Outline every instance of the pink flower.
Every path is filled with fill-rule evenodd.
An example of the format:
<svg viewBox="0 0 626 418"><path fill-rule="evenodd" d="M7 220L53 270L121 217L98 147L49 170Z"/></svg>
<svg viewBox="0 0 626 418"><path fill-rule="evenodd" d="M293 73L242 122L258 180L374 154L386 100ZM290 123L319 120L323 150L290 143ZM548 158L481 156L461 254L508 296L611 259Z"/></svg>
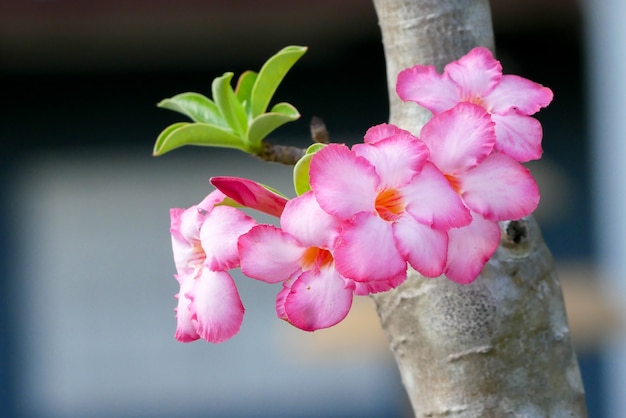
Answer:
<svg viewBox="0 0 626 418"><path fill-rule="evenodd" d="M389 286L377 287L376 281L398 284L406 278L407 262L425 276L434 277L441 274L446 264L448 239L446 232L451 228L467 225L471 220L469 212L441 172L431 163L427 162L428 151L425 145L407 132L389 125L380 125L370 129L365 138L367 143L355 145L352 150L343 145L330 144L313 156L310 169L311 186L317 200L324 211L342 220L342 227L334 251L336 269L343 276L368 285L358 289L362 292L388 290Z"/></svg>
<svg viewBox="0 0 626 418"><path fill-rule="evenodd" d="M175 336L178 341L189 342L201 338L213 343L218 343L229 339L239 331L243 318L244 308L232 278L227 270L238 266L239 260L236 244L238 237L255 225L255 221L239 210L228 206L214 206L225 200L225 195L219 191L214 191L200 203L187 209L170 209L172 244L177 273L175 276L179 283L178 304L176 309L177 325Z"/></svg>
<svg viewBox="0 0 626 418"><path fill-rule="evenodd" d="M239 248L242 272L249 277L269 283L283 282L283 290L277 295L276 308L279 317L304 330L311 331L332 326L341 321L347 315L352 303L354 284L336 271L332 250L340 229L340 223L338 219L326 213L320 208L310 191L288 202L280 219L282 229L269 225L258 225L239 238Z"/></svg>
<svg viewBox="0 0 626 418"><path fill-rule="evenodd" d="M456 283L468 284L477 277L500 243L499 221L520 219L535 210L539 201L538 187L528 170L519 163L541 157L541 124L531 116L552 101L552 91L522 77L502 74L501 65L486 48L476 48L462 58L447 65L442 75L432 66L417 65L398 74L397 91L402 100L416 102L434 113L418 137L391 124L382 124L368 129L363 142L350 148L339 144L319 145L309 149L306 161L297 168L296 191L302 195L290 200L270 188L250 180L234 177L213 177L210 182L218 189L190 209L171 209L172 246L180 289L178 294L176 340L187 342L202 338L214 343L225 341L239 332L245 310L229 270L238 266L246 276L271 284L282 283L275 305L278 317L307 332L330 327L346 318L355 296L391 290L406 280L408 264L427 278L444 274ZM238 209L241 205L280 218L280 227L258 224Z"/></svg>
<svg viewBox="0 0 626 418"><path fill-rule="evenodd" d="M495 126L497 141L494 148L518 161L523 162L540 158L542 151L541 147L542 131L541 124L531 116L552 101L553 95L551 90L527 79L513 75L503 75L501 65L487 48L477 47L458 60L446 65L443 75L438 74L434 66L418 65L400 72L398 76L396 90L402 100L415 102L428 109L435 115L451 108L460 102L467 102L482 106L490 114Z"/></svg>
<svg viewBox="0 0 626 418"><path fill-rule="evenodd" d="M429 159L438 167L472 213L473 220L471 224L457 230L453 229L449 231L448 260L444 272L450 279L460 283L469 283L479 274L480 270L496 249L500 239L498 221L519 219L532 213L537 207L539 200L539 191L536 183L527 169L510 157L494 150L495 134L492 120L482 107L468 103L460 103L452 108L436 115L422 128L421 139L428 147L430 151Z"/></svg>

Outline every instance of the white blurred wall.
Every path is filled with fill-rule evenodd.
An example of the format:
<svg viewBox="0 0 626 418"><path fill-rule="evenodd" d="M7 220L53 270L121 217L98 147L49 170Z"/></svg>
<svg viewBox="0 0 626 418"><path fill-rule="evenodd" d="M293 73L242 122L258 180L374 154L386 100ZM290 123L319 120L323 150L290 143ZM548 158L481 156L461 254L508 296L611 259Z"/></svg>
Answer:
<svg viewBox="0 0 626 418"><path fill-rule="evenodd" d="M183 152L153 159L144 151L134 154L125 149L80 154L64 153L35 155L19 164L16 182L17 228L21 233L15 290L18 297L14 310L18 328L19 366L18 408L21 415L31 417L169 417L208 416L212 417L349 416L384 416L397 414L407 405L394 362L381 343L379 325L371 311L356 309L357 335L353 329L333 334L301 332L275 318L274 299L279 288L236 276L247 312L241 332L233 339L217 346L201 341L187 345L173 340L176 284L170 245L168 208L196 204L211 189L207 179L213 175L240 175L254 178L292 194L289 168L256 160L229 150L196 151L198 156Z"/></svg>
<svg viewBox="0 0 626 418"><path fill-rule="evenodd" d="M587 0L584 4L584 14L586 26L586 48L588 63L588 94L590 100L588 106L591 122L590 132L593 169L594 215L596 258L599 267L613 292L614 304L621 309L621 329L609 339L605 353L605 379L604 386L607 392L607 413L610 418L626 418L626 348L626 304L626 268L624 264L626 257L626 28L624 21L626 14L626 3L622 0Z"/></svg>

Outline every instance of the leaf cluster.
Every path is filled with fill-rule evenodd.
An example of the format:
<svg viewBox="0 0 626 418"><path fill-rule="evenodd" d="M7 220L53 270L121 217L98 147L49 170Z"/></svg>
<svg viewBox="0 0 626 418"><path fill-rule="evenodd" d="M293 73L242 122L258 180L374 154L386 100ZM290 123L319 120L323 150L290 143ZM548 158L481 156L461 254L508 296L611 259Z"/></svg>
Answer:
<svg viewBox="0 0 626 418"><path fill-rule="evenodd" d="M153 155L158 156L185 145L211 146L232 148L258 155L263 151L263 139L276 129L288 122L297 120L300 116L296 108L290 104L283 102L276 104L268 111L269 104L278 87L289 70L306 51L307 47L297 46L287 46L271 57L262 67L259 72L247 71L240 76L234 90L231 83L234 73L228 72L213 80L211 88L213 98L211 99L199 93L189 92L179 94L158 103L158 107L178 112L190 118L193 122L178 122L167 127L159 135L154 146Z"/></svg>

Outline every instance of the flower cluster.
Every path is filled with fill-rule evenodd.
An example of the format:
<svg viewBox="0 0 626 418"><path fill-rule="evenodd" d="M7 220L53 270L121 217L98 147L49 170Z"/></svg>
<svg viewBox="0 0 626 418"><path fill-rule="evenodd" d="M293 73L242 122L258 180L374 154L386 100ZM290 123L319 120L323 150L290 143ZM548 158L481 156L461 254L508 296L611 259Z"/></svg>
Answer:
<svg viewBox="0 0 626 418"><path fill-rule="evenodd" d="M177 272L175 276L179 283L178 304L176 311L177 320L176 339L183 342L189 342L201 338L217 343L226 340L238 332L243 321L244 309L235 284L228 270L238 266L237 238L257 223L247 215L237 209L226 206L215 206L227 197L217 189L210 194L200 203L187 209L170 209L173 253Z"/></svg>
<svg viewBox="0 0 626 418"><path fill-rule="evenodd" d="M309 189L290 201L249 180L223 177L211 179L218 189L192 209L172 209L172 238L180 291L178 298L176 339L188 342L200 338L219 343L237 333L243 318L243 306L228 270L237 267L248 277L269 283L283 283L275 303L278 316L299 328L310 331L333 326L347 316L354 295L364 295L394 289L406 279L408 265L427 277L444 276L460 284L472 283L497 248L500 238L499 221L519 219L533 212L539 201L539 190L532 176L521 163L541 157L541 124L531 116L553 99L551 90L518 76L502 75L500 64L486 48L476 48L438 74L434 67L419 65L400 72L396 89L402 100L417 102L434 114L417 136L389 123L375 126L366 131L363 142L350 147L331 143L312 154L308 171ZM279 217L279 226L260 224L229 204L251 207Z"/></svg>

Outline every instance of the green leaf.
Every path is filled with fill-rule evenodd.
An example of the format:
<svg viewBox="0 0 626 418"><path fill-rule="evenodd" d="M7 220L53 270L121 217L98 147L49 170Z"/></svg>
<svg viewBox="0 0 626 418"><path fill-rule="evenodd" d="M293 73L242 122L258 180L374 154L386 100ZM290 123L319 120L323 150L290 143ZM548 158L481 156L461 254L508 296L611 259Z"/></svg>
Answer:
<svg viewBox="0 0 626 418"><path fill-rule="evenodd" d="M295 46L289 46L284 48L268 60L261 69L254 84L251 95L251 116L254 118L265 112L276 90L286 74L299 58L307 51L307 47Z"/></svg>
<svg viewBox="0 0 626 418"><path fill-rule="evenodd" d="M279 113L287 116L291 116L297 119L301 116L295 107L289 103L285 102L281 102L273 106L271 110L271 113Z"/></svg>
<svg viewBox="0 0 626 418"><path fill-rule="evenodd" d="M163 143L170 134L177 129L190 124L191 123L185 122L178 122L180 123L175 123L169 126L162 131L157 138L153 150L153 156L158 156L168 151L160 151L163 147Z"/></svg>
<svg viewBox="0 0 626 418"><path fill-rule="evenodd" d="M195 145L234 148L249 152L249 148L244 143L241 138L236 135L226 128L221 127L209 124L193 123L183 123L172 124L164 130L158 137L153 150L153 155L158 156L185 145Z"/></svg>
<svg viewBox="0 0 626 418"><path fill-rule="evenodd" d="M213 99L215 100L223 118L231 129L242 137L240 138L245 138L248 122L247 116L242 104L237 99L231 85L231 80L233 76L233 72L227 72L222 76L214 79L212 86Z"/></svg>
<svg viewBox="0 0 626 418"><path fill-rule="evenodd" d="M294 188L298 196L303 194L311 189L309 172L312 156L321 149L327 145L318 143L312 145L307 149L306 153L294 166L293 176Z"/></svg>
<svg viewBox="0 0 626 418"><path fill-rule="evenodd" d="M252 149L256 149L260 147L261 141L276 129L284 124L298 119L300 116L299 112L293 106L288 103L279 103L273 107L270 113L265 113L256 117L251 123L248 130L247 142Z"/></svg>
<svg viewBox="0 0 626 418"><path fill-rule="evenodd" d="M238 100L244 107L249 115L250 113L250 98L253 87L258 75L255 71L247 71L242 73L238 80L237 85L235 89L235 94Z"/></svg>
<svg viewBox="0 0 626 418"><path fill-rule="evenodd" d="M218 106L211 100L202 94L191 92L186 92L161 101L157 105L158 107L175 111L183 114L191 118L194 122L207 123L218 125L226 126L224 121L221 116Z"/></svg>

